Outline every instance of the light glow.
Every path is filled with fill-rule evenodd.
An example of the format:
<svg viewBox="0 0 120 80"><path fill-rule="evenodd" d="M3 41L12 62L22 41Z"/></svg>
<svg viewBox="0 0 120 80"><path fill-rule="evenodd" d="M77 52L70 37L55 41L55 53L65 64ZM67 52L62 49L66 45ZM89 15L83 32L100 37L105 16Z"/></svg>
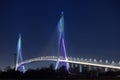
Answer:
<svg viewBox="0 0 120 80"><path fill-rule="evenodd" d="M119 69L120 71L120 66L109 64L105 64L95 63L89 62L77 61L71 60L59 59L59 61L60 62L73 63L83 65L93 66L100 67L111 68L115 69ZM47 58L45 57L41 59L41 57L37 58L31 59L30 60L24 61L18 64L18 67L22 66L29 63L40 61L57 61L58 59L56 58Z"/></svg>
<svg viewBox="0 0 120 80"><path fill-rule="evenodd" d="M58 43L58 57L55 69L57 69L59 64L59 59L60 61L59 57L61 53L60 50L61 46L63 49L63 51L65 59L68 60L67 58L65 45L64 38L64 19L63 12L61 12L61 17L58 23L58 27L57 25L58 29L59 38ZM66 65L67 71L69 68L69 64L67 62Z"/></svg>
<svg viewBox="0 0 120 80"><path fill-rule="evenodd" d="M19 36L17 48L17 54L16 58L17 56L16 61L16 65L15 70L18 70L19 65L18 67L19 62L22 62L23 60L22 56L21 43L21 34L19 34ZM24 73L25 71L25 67L23 66L25 65L21 66L23 70Z"/></svg>

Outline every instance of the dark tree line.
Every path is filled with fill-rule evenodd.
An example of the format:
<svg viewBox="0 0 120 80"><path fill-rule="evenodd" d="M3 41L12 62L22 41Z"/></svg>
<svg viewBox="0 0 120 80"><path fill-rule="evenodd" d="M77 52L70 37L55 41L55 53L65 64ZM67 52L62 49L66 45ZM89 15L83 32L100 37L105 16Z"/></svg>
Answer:
<svg viewBox="0 0 120 80"><path fill-rule="evenodd" d="M24 73L20 71L15 71L15 69L7 68L6 71L4 71L0 70L0 79L45 79L60 80L64 80L62 79L66 80L70 80L74 79L72 80L77 80L81 79L84 80L88 79L99 80L107 80L105 79L114 80L120 80L120 71L114 71L102 72L102 73L98 71L90 71L76 72L76 69L74 73L74 70L72 73L66 70L66 66L61 66L59 69L55 70L54 71L54 67L51 63L50 67L46 68L44 68L38 69L40 68L34 69L29 69Z"/></svg>

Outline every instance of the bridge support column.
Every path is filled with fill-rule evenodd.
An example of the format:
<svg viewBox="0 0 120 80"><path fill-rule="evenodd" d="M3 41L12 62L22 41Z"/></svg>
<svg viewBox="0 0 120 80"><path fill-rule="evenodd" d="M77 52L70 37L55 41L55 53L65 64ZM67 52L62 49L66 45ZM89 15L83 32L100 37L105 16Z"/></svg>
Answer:
<svg viewBox="0 0 120 80"><path fill-rule="evenodd" d="M80 65L79 66L79 71L82 72L82 67L84 66Z"/></svg>
<svg viewBox="0 0 120 80"><path fill-rule="evenodd" d="M92 70L92 66L88 66L88 71L91 71Z"/></svg>
<svg viewBox="0 0 120 80"><path fill-rule="evenodd" d="M69 65L69 71L72 72L73 70L73 64L71 62Z"/></svg>
<svg viewBox="0 0 120 80"><path fill-rule="evenodd" d="M74 64L71 64L71 68L74 68Z"/></svg>
<svg viewBox="0 0 120 80"><path fill-rule="evenodd" d="M105 68L105 72L109 71L108 70L108 68Z"/></svg>

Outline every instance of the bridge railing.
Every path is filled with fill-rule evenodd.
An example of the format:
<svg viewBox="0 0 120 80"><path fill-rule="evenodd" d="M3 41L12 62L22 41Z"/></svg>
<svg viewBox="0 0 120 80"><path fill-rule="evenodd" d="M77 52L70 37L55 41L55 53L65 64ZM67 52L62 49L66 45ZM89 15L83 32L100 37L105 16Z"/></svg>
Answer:
<svg viewBox="0 0 120 80"><path fill-rule="evenodd" d="M43 56L41 57L35 58L28 60L25 61L20 63L19 64L18 66L29 63L36 61L40 61L49 60L57 61L58 59L61 60L65 61L66 60L66 62L69 61L79 62L86 63L86 65L89 64L93 64L95 67L96 64L101 65L108 65L113 66L120 67L120 62L118 62L118 63L114 61L110 62L108 60L104 60L104 62L102 59L98 60L94 59L90 59L84 58L86 59L82 58L76 57L78 58L72 57L67 57L67 60L62 56L56 57L58 56ZM77 63L76 62L76 64L77 64Z"/></svg>

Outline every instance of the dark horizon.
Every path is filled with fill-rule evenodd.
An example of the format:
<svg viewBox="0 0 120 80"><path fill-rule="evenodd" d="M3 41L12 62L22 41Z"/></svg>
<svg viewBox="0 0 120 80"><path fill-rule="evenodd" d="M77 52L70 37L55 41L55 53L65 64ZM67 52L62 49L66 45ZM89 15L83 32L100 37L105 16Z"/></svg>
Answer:
<svg viewBox="0 0 120 80"><path fill-rule="evenodd" d="M0 68L5 68L5 67L14 65L14 53L16 53L17 49L17 43L19 35L19 33L21 33L22 39L22 51L23 59L25 60L41 56L50 55L57 55L57 47L56 49L57 43L57 24L60 18L61 12L62 11L64 11L65 25L65 38L67 53L68 56L84 58L96 58L97 60L102 59L105 61L107 59L111 61L113 60L117 62L119 62L120 50L120 25L119 21L120 17L120 4L119 6L120 2L119 0L108 0L110 1L104 0L97 1L95 0L88 0L84 1L80 0L75 1L71 0L63 0L57 1L51 0L53 1L47 0L43 1L39 0L34 0L36 1L30 0L10 0L12 1L6 0L1 0L0 3L0 13L1 11L0 20ZM37 63L30 64L26 67L41 67L48 66L48 62L41 62L36 64ZM49 64L51 63L50 61Z"/></svg>
<svg viewBox="0 0 120 80"><path fill-rule="evenodd" d="M74 67L76 66L72 67L72 65L69 69L69 72L66 68L66 66L61 66L59 69L55 70L53 64L50 64L49 67L44 67L40 69L39 68L35 69L30 69L24 72L18 71L20 70L15 71L15 69L12 69L8 68L4 71L1 71L0 69L0 79L27 79L27 80L31 79L29 80L34 79L40 79L45 80L43 79L47 80L46 79L52 80L50 79L54 80L53 79L61 80L65 79L69 80L67 79L74 80L89 80L87 79L95 80L99 80L97 79L104 80L119 80L120 78L120 71L116 70L111 70L111 69L108 71L106 72L104 69L106 68L99 68L99 67L95 69L95 68L91 70L87 69L85 65L83 68L83 71L81 72L79 72L79 67Z"/></svg>

